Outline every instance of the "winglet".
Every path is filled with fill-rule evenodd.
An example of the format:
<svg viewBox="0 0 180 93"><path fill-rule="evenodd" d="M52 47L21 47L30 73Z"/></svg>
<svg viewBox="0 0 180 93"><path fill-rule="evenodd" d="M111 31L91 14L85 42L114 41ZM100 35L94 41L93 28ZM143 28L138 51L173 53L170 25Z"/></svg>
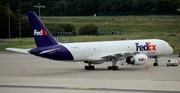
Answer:
<svg viewBox="0 0 180 93"><path fill-rule="evenodd" d="M54 39L51 34L39 18L36 14L35 12L28 12L27 14L29 22L31 27L32 33L34 37L35 42L37 47L42 47L54 45L58 44Z"/></svg>

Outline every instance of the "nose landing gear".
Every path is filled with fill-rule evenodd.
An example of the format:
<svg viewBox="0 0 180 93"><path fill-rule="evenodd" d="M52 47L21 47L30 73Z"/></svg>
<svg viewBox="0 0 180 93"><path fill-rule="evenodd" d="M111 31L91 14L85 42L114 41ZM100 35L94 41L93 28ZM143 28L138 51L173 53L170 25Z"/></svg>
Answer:
<svg viewBox="0 0 180 93"><path fill-rule="evenodd" d="M155 58L155 63L154 61L153 66L158 66L158 57L157 56L153 57Z"/></svg>

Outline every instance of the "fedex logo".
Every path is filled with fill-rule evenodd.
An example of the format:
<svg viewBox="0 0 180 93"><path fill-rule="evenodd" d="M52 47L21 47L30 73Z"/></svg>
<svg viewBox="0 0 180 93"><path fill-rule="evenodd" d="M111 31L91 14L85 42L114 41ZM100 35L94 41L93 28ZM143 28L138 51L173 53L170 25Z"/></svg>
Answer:
<svg viewBox="0 0 180 93"><path fill-rule="evenodd" d="M149 42L145 42L145 45L140 45L139 43L135 43L136 47L136 51L147 51L156 50L156 44L152 44Z"/></svg>
<svg viewBox="0 0 180 93"><path fill-rule="evenodd" d="M43 29L41 29L41 31L34 30L34 36L38 36L47 35L47 31L46 31Z"/></svg>
<svg viewBox="0 0 180 93"><path fill-rule="evenodd" d="M145 58L139 58L139 61L145 61L147 59Z"/></svg>

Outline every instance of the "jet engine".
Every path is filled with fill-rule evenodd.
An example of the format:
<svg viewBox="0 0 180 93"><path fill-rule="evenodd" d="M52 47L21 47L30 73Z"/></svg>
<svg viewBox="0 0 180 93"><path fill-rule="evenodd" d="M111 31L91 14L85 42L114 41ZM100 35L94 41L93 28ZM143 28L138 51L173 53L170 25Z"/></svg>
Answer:
<svg viewBox="0 0 180 93"><path fill-rule="evenodd" d="M148 62L148 58L147 55L143 54L138 54L136 55L127 57L126 60L126 61L128 64L137 65L143 65L147 63Z"/></svg>

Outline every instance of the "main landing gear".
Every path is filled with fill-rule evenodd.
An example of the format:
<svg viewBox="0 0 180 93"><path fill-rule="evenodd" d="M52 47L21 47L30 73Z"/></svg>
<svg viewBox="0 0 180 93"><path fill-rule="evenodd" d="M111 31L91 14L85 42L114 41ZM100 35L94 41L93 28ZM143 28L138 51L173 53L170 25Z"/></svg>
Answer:
<svg viewBox="0 0 180 93"><path fill-rule="evenodd" d="M115 66L117 62L117 59L116 58L112 58L112 66L110 66L109 65L108 70L118 70L118 66Z"/></svg>
<svg viewBox="0 0 180 93"><path fill-rule="evenodd" d="M158 57L157 56L153 57L155 58L155 63L154 61L153 66L158 66Z"/></svg>
<svg viewBox="0 0 180 93"><path fill-rule="evenodd" d="M110 66L109 65L108 70L118 70L118 66Z"/></svg>
<svg viewBox="0 0 180 93"><path fill-rule="evenodd" d="M88 70L94 70L95 68L95 66L92 66L90 61L89 63L88 61L88 66L84 66L86 67L83 69Z"/></svg>

